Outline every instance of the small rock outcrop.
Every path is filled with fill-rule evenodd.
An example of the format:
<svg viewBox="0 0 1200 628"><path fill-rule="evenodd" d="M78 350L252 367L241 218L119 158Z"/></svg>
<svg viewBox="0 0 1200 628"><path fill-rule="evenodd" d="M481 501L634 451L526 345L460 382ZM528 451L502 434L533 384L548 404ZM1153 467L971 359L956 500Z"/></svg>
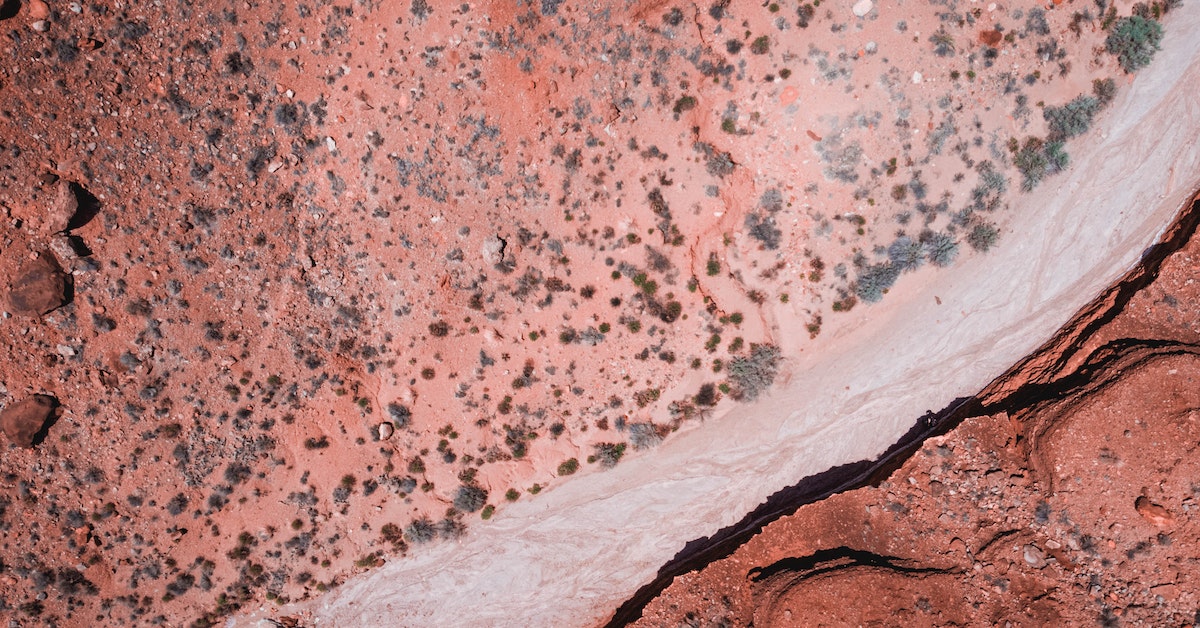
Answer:
<svg viewBox="0 0 1200 628"><path fill-rule="evenodd" d="M16 279L11 282L9 290L9 302L14 313L27 316L41 316L68 303L68 277L53 254L47 250L40 253L38 257L24 265L18 272Z"/></svg>
<svg viewBox="0 0 1200 628"><path fill-rule="evenodd" d="M0 411L0 430L11 443L21 447L32 448L44 440L46 432L53 423L59 406L57 399L48 395L36 394L10 404Z"/></svg>

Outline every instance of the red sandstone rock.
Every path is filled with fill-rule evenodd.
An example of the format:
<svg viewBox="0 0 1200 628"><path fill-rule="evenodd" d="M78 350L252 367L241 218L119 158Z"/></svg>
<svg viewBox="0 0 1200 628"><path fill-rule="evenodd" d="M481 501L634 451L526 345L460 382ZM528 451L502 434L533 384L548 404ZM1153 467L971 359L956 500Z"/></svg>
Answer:
<svg viewBox="0 0 1200 628"><path fill-rule="evenodd" d="M10 284L8 298L14 313L30 316L38 316L54 310L66 303L67 278L54 255L49 251L43 251L33 260L21 266L17 276Z"/></svg>
<svg viewBox="0 0 1200 628"><path fill-rule="evenodd" d="M28 397L20 401L12 403L0 410L0 429L12 444L22 447L33 447L41 438L40 434L53 419L57 401L51 396L38 394Z"/></svg>

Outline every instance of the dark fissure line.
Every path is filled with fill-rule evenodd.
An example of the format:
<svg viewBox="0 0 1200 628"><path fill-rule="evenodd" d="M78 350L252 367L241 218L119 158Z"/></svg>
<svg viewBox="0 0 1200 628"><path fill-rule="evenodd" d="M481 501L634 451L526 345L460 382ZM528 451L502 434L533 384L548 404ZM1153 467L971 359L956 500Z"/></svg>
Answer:
<svg viewBox="0 0 1200 628"><path fill-rule="evenodd" d="M876 486L906 462L927 439L948 433L966 419L1005 411L1011 414L1049 400L1065 398L1071 391L1087 386L1091 376L1107 364L1140 348L1156 355L1167 353L1200 353L1199 348L1181 343L1129 339L1110 343L1097 350L1079 370L1049 382L1024 384L1000 399L989 399L986 407L979 396L957 399L940 412L926 414L877 460L848 463L802 479L796 484L776 492L738 522L707 537L692 540L659 570L654 579L640 588L617 609L605 625L612 628L626 626L641 618L646 605L657 597L679 576L699 570L730 555L770 523L795 512L802 506L820 501L832 495L868 486ZM1147 249L1136 267L1085 307L1048 342L994 381L1003 381L1021 373L1026 366L1053 353L1056 373L1060 373L1091 337L1120 314L1132 298L1156 280L1166 260L1190 241L1200 224L1200 195L1185 206L1161 241Z"/></svg>
<svg viewBox="0 0 1200 628"><path fill-rule="evenodd" d="M930 567L913 567L908 565L909 561L901 558L873 553L844 546L834 548L819 550L806 557L783 559L767 567L751 569L749 576L753 582L763 582L781 573L796 574L795 582L807 580L824 574L857 567L874 567L904 574L942 574L951 573L955 570Z"/></svg>

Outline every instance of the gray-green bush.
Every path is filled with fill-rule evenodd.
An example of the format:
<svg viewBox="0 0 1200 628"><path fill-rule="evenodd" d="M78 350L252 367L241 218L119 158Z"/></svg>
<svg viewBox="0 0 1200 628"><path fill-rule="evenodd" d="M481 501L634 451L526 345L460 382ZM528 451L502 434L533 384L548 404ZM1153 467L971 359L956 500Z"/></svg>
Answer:
<svg viewBox="0 0 1200 628"><path fill-rule="evenodd" d="M728 365L729 378L737 387L744 398L751 399L757 398L760 393L768 388L774 381L778 371L778 365L781 355L779 347L769 344L752 344L749 356L733 358Z"/></svg>
<svg viewBox="0 0 1200 628"><path fill-rule="evenodd" d="M930 263L939 267L949 266L956 259L958 252L958 244L950 234L928 231L923 233L920 239L926 250Z"/></svg>
<svg viewBox="0 0 1200 628"><path fill-rule="evenodd" d="M1046 107L1043 113L1044 117L1048 124L1051 139L1061 139L1074 137L1085 133L1091 125L1093 118L1101 110L1101 102L1095 97L1082 94L1061 107Z"/></svg>
<svg viewBox="0 0 1200 628"><path fill-rule="evenodd" d="M774 217L770 215L763 216L755 212L746 215L744 223L747 230L750 235L763 244L766 249L773 250L778 249L782 235L781 230L777 228Z"/></svg>
<svg viewBox="0 0 1200 628"><path fill-rule="evenodd" d="M1159 48L1162 36L1162 27L1157 21L1136 15L1120 19L1114 25L1106 41L1107 50L1116 56L1125 72L1132 73L1148 65Z"/></svg>
<svg viewBox="0 0 1200 628"><path fill-rule="evenodd" d="M902 271L914 270L923 264L925 256L925 247L920 243L907 236L899 236L888 248L888 256L891 263Z"/></svg>
<svg viewBox="0 0 1200 628"><path fill-rule="evenodd" d="M889 262L888 263L876 264L867 267L861 271L856 281L855 290L856 296L866 302L871 303L878 302L882 297L885 291L894 284L900 273L900 269Z"/></svg>

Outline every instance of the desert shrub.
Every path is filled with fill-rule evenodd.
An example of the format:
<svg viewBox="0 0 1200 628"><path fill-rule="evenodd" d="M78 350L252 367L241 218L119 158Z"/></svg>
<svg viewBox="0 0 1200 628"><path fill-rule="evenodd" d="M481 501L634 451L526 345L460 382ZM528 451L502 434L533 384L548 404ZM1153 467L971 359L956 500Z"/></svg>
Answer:
<svg viewBox="0 0 1200 628"><path fill-rule="evenodd" d="M1045 11L1039 7L1031 8L1027 15L1025 28L1030 34L1039 35L1049 35L1051 30L1045 16Z"/></svg>
<svg viewBox="0 0 1200 628"><path fill-rule="evenodd" d="M917 175L908 183L908 187L911 191L915 199L919 201L926 198L928 188L926 184L919 179L919 175Z"/></svg>
<svg viewBox="0 0 1200 628"><path fill-rule="evenodd" d="M967 237L968 244L974 249L981 252L986 252L994 245L998 238L999 232L995 227L989 224L983 223L975 226Z"/></svg>
<svg viewBox="0 0 1200 628"><path fill-rule="evenodd" d="M680 114L693 109L697 106L697 99L691 96L686 95L679 98L674 104L673 111L676 114Z"/></svg>
<svg viewBox="0 0 1200 628"><path fill-rule="evenodd" d="M304 442L304 447L311 450L322 449L326 448L330 446L329 440L325 435L318 438L308 437Z"/></svg>
<svg viewBox="0 0 1200 628"><path fill-rule="evenodd" d="M710 253L706 266L706 274L709 276L715 276L720 274L721 268L720 262L715 253Z"/></svg>
<svg viewBox="0 0 1200 628"><path fill-rule="evenodd" d="M888 248L888 254L890 262L902 271L914 270L922 265L925 255L925 250L922 244L907 236L899 236Z"/></svg>
<svg viewBox="0 0 1200 628"><path fill-rule="evenodd" d="M461 511L469 512L473 512L477 511L485 505L487 498L487 491L480 487L472 485L464 485L459 487L458 491L453 501L455 508Z"/></svg>
<svg viewBox="0 0 1200 628"><path fill-rule="evenodd" d="M756 399L759 394L773 383L777 374L781 352L777 346L768 344L752 344L750 354L744 357L738 357L731 360L728 366L729 379L737 386L743 397L750 399Z"/></svg>
<svg viewBox="0 0 1200 628"><path fill-rule="evenodd" d="M824 171L825 176L830 179L840 181L844 183L855 183L859 177L857 168L863 154L862 146L857 141L843 147L828 139L817 145L824 163L828 164Z"/></svg>
<svg viewBox="0 0 1200 628"><path fill-rule="evenodd" d="M465 533L466 527L461 521L456 518L447 517L438 523L438 532L443 539L455 539L460 537Z"/></svg>
<svg viewBox="0 0 1200 628"><path fill-rule="evenodd" d="M862 270L857 279L855 287L855 293L857 297L868 303L878 302L886 290L894 284L900 273L899 269L890 263L870 265Z"/></svg>
<svg viewBox="0 0 1200 628"><path fill-rule="evenodd" d="M557 475L562 476L566 476L574 474L579 469L579 461L575 458L570 458L559 465L557 469Z"/></svg>
<svg viewBox="0 0 1200 628"><path fill-rule="evenodd" d="M1112 29L1106 41L1107 50L1116 56L1125 72L1132 73L1148 65L1159 48L1162 37L1162 27L1157 21L1135 15L1118 20Z"/></svg>
<svg viewBox="0 0 1200 628"><path fill-rule="evenodd" d="M405 529L405 535L410 543L417 544L422 544L431 541L436 535L436 529L432 522L426 517L422 517L412 521Z"/></svg>
<svg viewBox="0 0 1200 628"><path fill-rule="evenodd" d="M1093 82L1093 94L1099 102L1101 107L1108 105L1115 97L1117 89L1115 81L1111 78L1095 79Z"/></svg>
<svg viewBox="0 0 1200 628"><path fill-rule="evenodd" d="M1053 174L1061 171L1065 169L1069 162L1069 156L1066 152L1064 142L1059 140L1048 142L1045 148L1045 153L1047 161L1047 174Z"/></svg>
<svg viewBox="0 0 1200 628"><path fill-rule="evenodd" d="M411 413L407 407L395 402L390 402L387 407L388 414L391 418L394 425L397 429L402 429L407 426L411 417Z"/></svg>
<svg viewBox="0 0 1200 628"><path fill-rule="evenodd" d="M996 208L1002 195L1006 192L1008 183L1004 175L997 171L991 161L983 161L977 167L979 182L972 191L972 210L981 211L985 210L990 211Z"/></svg>
<svg viewBox="0 0 1200 628"><path fill-rule="evenodd" d="M946 233L934 232L925 232L920 239L927 252L927 256L931 264L940 267L949 266L957 256L958 246L953 237Z"/></svg>
<svg viewBox="0 0 1200 628"><path fill-rule="evenodd" d="M766 211L773 213L783 210L783 198L782 194L778 188L768 188L761 196L759 202L759 206Z"/></svg>
<svg viewBox="0 0 1200 628"><path fill-rule="evenodd" d="M762 243L764 247L770 250L778 249L782 233L776 226L774 217L768 215L764 217L756 213L749 213L745 219L745 225L750 235Z"/></svg>
<svg viewBox="0 0 1200 628"><path fill-rule="evenodd" d="M616 444L612 443L601 443L594 446L595 453L589 457L589 462L599 462L603 467L610 468L615 466L623 456L627 446L623 443Z"/></svg>
<svg viewBox="0 0 1200 628"><path fill-rule="evenodd" d="M1023 175L1022 187L1024 191L1032 191L1046 175L1049 166L1049 162L1044 152L1045 144L1040 138L1029 137L1014 157L1014 164Z"/></svg>
<svg viewBox="0 0 1200 628"><path fill-rule="evenodd" d="M1090 126L1095 115L1101 108L1100 100L1092 96L1082 95L1072 100L1062 107L1046 107L1043 113L1044 117L1048 124L1051 139L1071 138L1085 133Z"/></svg>
<svg viewBox="0 0 1200 628"><path fill-rule="evenodd" d="M954 56L956 50L953 38L942 28L929 37L929 42L934 45L934 51L937 56L944 57Z"/></svg>
<svg viewBox="0 0 1200 628"><path fill-rule="evenodd" d="M662 442L662 437L658 434L656 426L652 423L648 422L629 424L630 442L636 450L640 450L652 448Z"/></svg>
<svg viewBox="0 0 1200 628"><path fill-rule="evenodd" d="M403 533L400 527L394 523L388 523L381 526L380 535L384 541L394 544L400 544L403 540Z"/></svg>

